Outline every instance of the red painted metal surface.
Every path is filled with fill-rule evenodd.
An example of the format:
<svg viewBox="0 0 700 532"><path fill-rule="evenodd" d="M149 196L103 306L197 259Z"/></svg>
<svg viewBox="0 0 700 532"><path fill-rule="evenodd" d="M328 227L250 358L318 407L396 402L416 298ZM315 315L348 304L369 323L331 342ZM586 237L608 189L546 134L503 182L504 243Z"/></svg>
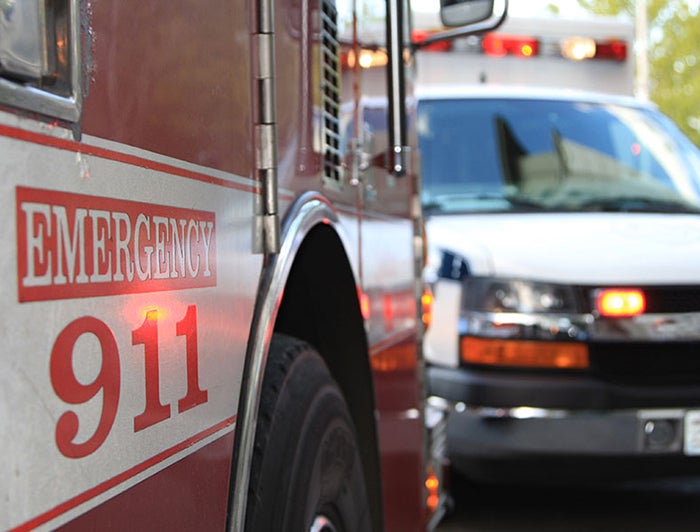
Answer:
<svg viewBox="0 0 700 532"><path fill-rule="evenodd" d="M385 525L387 531L403 532L424 530L426 519L423 488L425 471L422 452L424 437L416 338L413 334L398 338L398 342L374 353L372 360L376 386L377 406L379 410L379 431L384 495Z"/></svg>
<svg viewBox="0 0 700 532"><path fill-rule="evenodd" d="M252 105L250 72L251 38L247 3L222 0L201 0L195 4L182 0L122 0L111 2L91 2L86 78L88 92L84 106L82 129L84 133L119 142L201 165L245 176L250 174L252 149L251 113Z"/></svg>
<svg viewBox="0 0 700 532"><path fill-rule="evenodd" d="M63 531L75 531L98 530L103 532L131 530L137 522L139 530L189 531L194 530L221 530L225 529L230 469L234 435L230 433L146 480L59 528Z"/></svg>

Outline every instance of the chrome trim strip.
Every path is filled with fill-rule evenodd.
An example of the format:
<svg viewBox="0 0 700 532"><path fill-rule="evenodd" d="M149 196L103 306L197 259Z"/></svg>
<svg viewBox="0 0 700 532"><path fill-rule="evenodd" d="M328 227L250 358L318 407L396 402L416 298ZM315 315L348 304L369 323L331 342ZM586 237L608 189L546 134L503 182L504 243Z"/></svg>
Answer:
<svg viewBox="0 0 700 532"><path fill-rule="evenodd" d="M80 114L80 106L78 102L78 96L74 93L73 98L65 98L46 92L42 90L13 83L4 79L0 79L0 101L14 107L23 109L72 122L76 122L79 118Z"/></svg>
<svg viewBox="0 0 700 532"><path fill-rule="evenodd" d="M505 407L469 406L462 402L458 402L451 405L450 411L459 414L464 413L485 419L515 419L519 420L532 419L561 419L579 416L588 416L592 414L604 416L623 413L634 414L639 420L682 419L688 410L695 410L691 407L681 408L654 408L610 410L578 410L556 409L523 406L515 407Z"/></svg>
<svg viewBox="0 0 700 532"><path fill-rule="evenodd" d="M246 388L242 390L237 423L239 436L236 462L233 466L234 492L231 499L229 531L234 532L244 530L247 496L261 388L273 326L280 306L284 288L297 252L305 237L314 226L322 223L337 227L339 223L337 214L323 196L313 193L308 193L298 198L289 211L282 230L282 240L280 252L270 257L270 261L263 271L251 331L250 340L246 357L246 373L243 380Z"/></svg>
<svg viewBox="0 0 700 532"><path fill-rule="evenodd" d="M389 97L388 105L389 121L389 149L388 158L390 171L396 176L403 176L406 172L406 156L404 152L407 147L406 139L405 114L405 92L406 92L403 66L404 58L403 11L404 7L401 1L395 1L389 0L386 5L387 27L388 37L387 48L389 59L387 76Z"/></svg>
<svg viewBox="0 0 700 532"><path fill-rule="evenodd" d="M700 341L700 312L690 312L688 313L670 313L644 314L630 318L596 318L590 330L591 338L595 340L628 340L658 342L671 341Z"/></svg>
<svg viewBox="0 0 700 532"><path fill-rule="evenodd" d="M523 313L497 313L466 311L462 311L463 319L463 324L460 324L460 333L487 337L524 339L555 340L571 340L584 341L589 339L590 332L589 330L595 319L591 314L545 314ZM514 328L506 328L510 324Z"/></svg>
<svg viewBox="0 0 700 532"><path fill-rule="evenodd" d="M700 312L644 314L627 318L608 318L587 314L538 314L516 313L493 313L462 311L462 321L459 333L485 337L542 340L604 341L644 341L653 342L676 341L700 341Z"/></svg>
<svg viewBox="0 0 700 532"><path fill-rule="evenodd" d="M564 410L529 407L524 406L507 408L499 407L469 407L459 402L455 407L455 411L460 412L467 412L473 415L483 418L514 419L559 419L572 416L572 412Z"/></svg>

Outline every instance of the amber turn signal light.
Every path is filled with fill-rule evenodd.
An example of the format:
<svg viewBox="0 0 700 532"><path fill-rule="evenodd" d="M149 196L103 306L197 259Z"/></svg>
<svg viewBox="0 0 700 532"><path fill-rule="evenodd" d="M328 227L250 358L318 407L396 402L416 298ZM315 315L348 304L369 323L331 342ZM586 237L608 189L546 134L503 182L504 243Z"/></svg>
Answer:
<svg viewBox="0 0 700 532"><path fill-rule="evenodd" d="M507 366L566 369L580 369L589 367L589 354L587 346L581 343L492 339L478 338L466 336L461 338L461 356L463 361L468 363Z"/></svg>

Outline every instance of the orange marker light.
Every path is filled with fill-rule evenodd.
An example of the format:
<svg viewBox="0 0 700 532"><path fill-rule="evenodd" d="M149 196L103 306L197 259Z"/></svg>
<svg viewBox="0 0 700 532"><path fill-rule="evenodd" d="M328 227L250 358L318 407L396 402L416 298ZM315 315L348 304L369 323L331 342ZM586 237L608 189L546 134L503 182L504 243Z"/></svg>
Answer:
<svg viewBox="0 0 700 532"><path fill-rule="evenodd" d="M480 338L465 336L460 340L462 360L467 363L503 366L563 369L583 369L589 367L589 354L586 344L575 342L531 341L521 340L506 340L494 338Z"/></svg>
<svg viewBox="0 0 700 532"><path fill-rule="evenodd" d="M428 469L428 475L425 481L425 485L427 493L426 501L426 505L430 513L434 513L437 509L439 504L439 497L440 483L438 478L430 466Z"/></svg>
<svg viewBox="0 0 700 532"><path fill-rule="evenodd" d="M371 315L371 305L369 296L365 293L360 291L359 293L360 305L362 315L365 320L369 320Z"/></svg>
<svg viewBox="0 0 700 532"><path fill-rule="evenodd" d="M601 316L612 317L630 317L642 314L646 309L646 302L644 294L641 290L631 289L606 289L599 292L596 299L596 307Z"/></svg>
<svg viewBox="0 0 700 532"><path fill-rule="evenodd" d="M421 297L422 320L426 328L430 326L432 319L432 312L434 297L432 291L426 287Z"/></svg>

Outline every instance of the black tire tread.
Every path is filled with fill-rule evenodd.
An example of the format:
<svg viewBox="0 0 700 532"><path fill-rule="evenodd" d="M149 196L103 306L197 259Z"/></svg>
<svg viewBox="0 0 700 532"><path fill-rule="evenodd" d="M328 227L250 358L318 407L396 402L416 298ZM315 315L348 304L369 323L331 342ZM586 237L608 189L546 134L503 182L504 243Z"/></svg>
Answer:
<svg viewBox="0 0 700 532"><path fill-rule="evenodd" d="M369 513L356 436L349 412L338 387L322 359L310 345L298 339L280 334L273 334L261 392L248 495L246 529L253 532L291 530L291 523L301 523L307 500L298 498L306 492L307 485L298 483L313 470L314 463L322 469L321 479L331 479L333 501L324 504L331 513L337 511L350 530L370 530ZM323 441L335 465L325 470L316 455L309 456L309 449L302 443L311 441L312 446ZM323 421L326 417L343 426L341 433L347 435L339 440L330 438L329 428L324 429ZM339 449L341 453L340 469L334 469L337 465L333 452ZM343 452L351 441L352 450L349 455ZM316 412L309 419L309 412Z"/></svg>

